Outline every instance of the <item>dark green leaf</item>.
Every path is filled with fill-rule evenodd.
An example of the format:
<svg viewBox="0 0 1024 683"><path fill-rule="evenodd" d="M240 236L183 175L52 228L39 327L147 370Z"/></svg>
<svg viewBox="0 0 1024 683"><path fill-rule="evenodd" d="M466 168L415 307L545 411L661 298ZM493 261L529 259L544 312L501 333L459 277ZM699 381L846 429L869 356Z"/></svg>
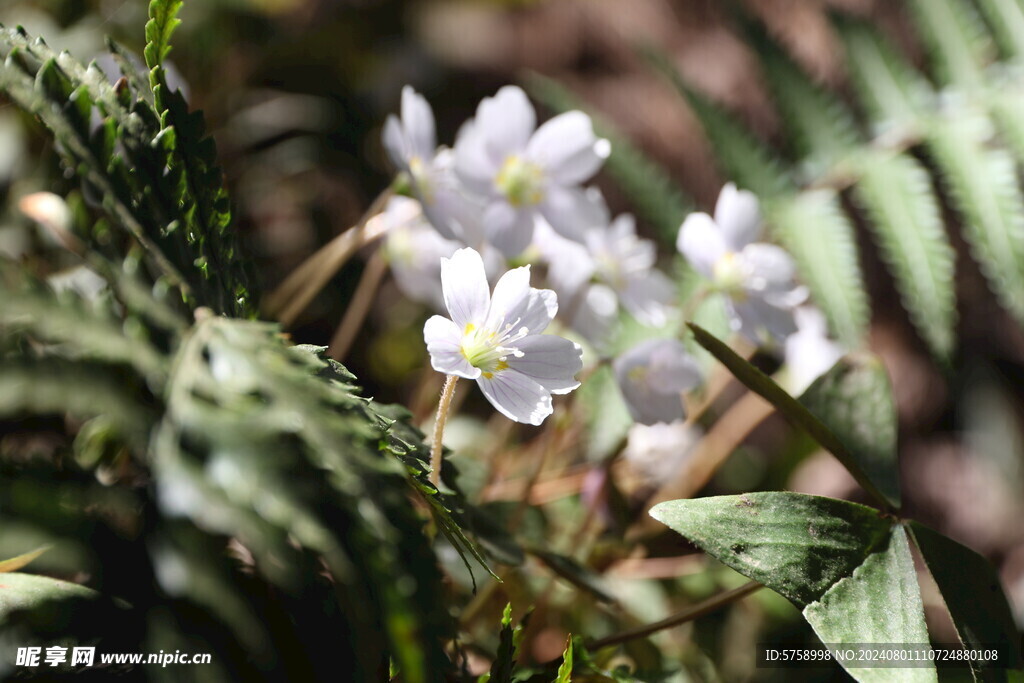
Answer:
<svg viewBox="0 0 1024 683"><path fill-rule="evenodd" d="M897 455L897 415L889 378L879 358L867 353L847 355L825 374L819 378L800 396L799 401L826 425L850 453L855 454L859 466L891 504L898 508L900 504L899 470Z"/></svg>
<svg viewBox="0 0 1024 683"><path fill-rule="evenodd" d="M893 504L879 486L868 475L875 472L873 463L869 469L863 463L872 463L877 455L863 455L851 450L840 439L819 417L813 414L801 403L787 393L770 378L731 350L727 345L691 322L690 327L697 341L729 369L732 374L751 390L768 400L792 423L802 428L821 445L837 457L866 491L874 496L881 503L887 505ZM893 479L887 473L886 478Z"/></svg>
<svg viewBox="0 0 1024 683"><path fill-rule="evenodd" d="M764 492L741 495L670 501L656 505L650 512L651 516L679 533L709 554L742 574L775 590L801 607L814 603L839 581L847 577L884 543L892 524L890 519L872 508L834 499L787 492Z"/></svg>
<svg viewBox="0 0 1024 683"><path fill-rule="evenodd" d="M998 644L1002 649L1000 668L1020 669L1024 664L1020 648L1020 638L1011 608L1002 589L999 577L989 562L972 550L917 522L911 522L910 532L938 586L961 640L967 648L983 648ZM974 670L979 680L1005 680L1005 673L985 667L983 662Z"/></svg>

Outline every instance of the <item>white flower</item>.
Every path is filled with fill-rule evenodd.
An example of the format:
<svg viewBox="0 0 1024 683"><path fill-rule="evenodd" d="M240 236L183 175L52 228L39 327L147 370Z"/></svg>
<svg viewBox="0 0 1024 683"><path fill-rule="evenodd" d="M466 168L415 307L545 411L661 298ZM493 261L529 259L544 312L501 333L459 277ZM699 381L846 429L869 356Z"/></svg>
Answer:
<svg viewBox="0 0 1024 683"><path fill-rule="evenodd" d="M699 366L679 341L672 339L655 339L642 342L618 357L612 364L616 379L633 419L643 424L668 423L685 417L681 393L697 386L701 380Z"/></svg>
<svg viewBox="0 0 1024 683"><path fill-rule="evenodd" d="M479 245L483 237L481 220L483 209L464 193L454 173L454 160L451 150L437 147L434 116L430 106L424 98L408 85L402 90L401 118L390 115L386 120L383 131L383 143L392 162L409 176L412 191L422 205L424 214L430 222L445 239L460 241L465 244Z"/></svg>
<svg viewBox="0 0 1024 683"><path fill-rule="evenodd" d="M716 205L714 220L705 213L691 213L681 227L677 241L678 249L698 271L726 295L733 327L755 343L763 343L766 334L776 341L780 341L796 330L793 310L807 298L807 289L795 283L795 268L791 257L778 246L755 242L760 237L761 219L757 199L751 192L737 190L731 182L723 188Z"/></svg>
<svg viewBox="0 0 1024 683"><path fill-rule="evenodd" d="M441 259L449 257L463 245L458 242L443 238L427 221L422 211L420 203L407 197L392 197L383 213L375 219L384 221L386 234L385 253L397 286L409 299L427 304L436 310L445 310L440 276L441 272ZM505 262L495 250L485 248L482 254L489 281L494 281Z"/></svg>
<svg viewBox="0 0 1024 683"><path fill-rule="evenodd" d="M497 410L514 421L538 425L553 412L551 394L565 394L580 386L573 376L582 369L582 349L578 344L554 335L541 335L558 310L554 291L533 289L529 284L530 268L526 266L507 271L498 281L492 295L489 291L482 258L474 249L457 250L450 259L441 259L441 279L445 303L451 319L439 315L431 317L425 324L424 336L434 369L447 374L476 380L484 394Z"/></svg>
<svg viewBox="0 0 1024 683"><path fill-rule="evenodd" d="M609 141L595 137L589 116L579 111L565 112L536 128L536 114L524 92L516 86L505 86L493 97L484 99L478 107L475 118L464 126L455 145L456 173L469 189L485 199L486 205L483 221L489 241L510 257L516 256L530 245L537 216L542 216L558 232L571 239L581 240L583 230L600 221L580 184L594 175L610 152Z"/></svg>
<svg viewBox="0 0 1024 683"><path fill-rule="evenodd" d="M677 476L690 457L703 435L699 428L681 421L677 421L667 424L662 423L651 425L635 424L629 429L627 445L623 452L623 456L638 472L648 484L657 486Z"/></svg>
<svg viewBox="0 0 1024 683"><path fill-rule="evenodd" d="M819 377L828 371L844 354L843 346L827 337L827 325L824 315L817 309L807 305L796 309L795 316L797 332L787 337L785 344L785 361L788 371L787 388L793 396L801 394Z"/></svg>
<svg viewBox="0 0 1024 683"><path fill-rule="evenodd" d="M621 215L609 223L608 211L599 193L594 190L595 200L601 210L602 222L584 231L582 245L570 241L548 230L539 230L537 242L541 252L549 263L549 278L564 300L584 302L589 295L585 290L597 282L613 290L617 301L642 324L659 327L666 323L669 306L675 295L675 289L671 281L654 267L657 257L655 243L637 237L634 217L628 214Z"/></svg>

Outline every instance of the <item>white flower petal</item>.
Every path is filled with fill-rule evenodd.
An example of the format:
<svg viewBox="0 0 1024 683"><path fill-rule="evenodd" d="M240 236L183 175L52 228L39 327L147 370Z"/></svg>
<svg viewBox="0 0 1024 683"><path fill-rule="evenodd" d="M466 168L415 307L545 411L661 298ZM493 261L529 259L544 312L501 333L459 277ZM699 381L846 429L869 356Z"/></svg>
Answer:
<svg viewBox="0 0 1024 683"><path fill-rule="evenodd" d="M751 192L737 189L733 183L728 183L723 187L716 204L714 219L721 230L730 251L738 251L759 237L761 229L761 216L757 197Z"/></svg>
<svg viewBox="0 0 1024 683"><path fill-rule="evenodd" d="M404 86L402 93L402 100L401 104L402 120L409 152L413 156L417 156L424 160L431 158L435 152L436 146L435 121L431 107L424 97L416 92L411 86Z"/></svg>
<svg viewBox="0 0 1024 683"><path fill-rule="evenodd" d="M502 329L507 324L515 323L515 319L510 316L523 308L531 292L530 281L530 265L510 269L498 281L495 286L491 297L491 301L484 327L493 331ZM522 325L516 323L517 328Z"/></svg>
<svg viewBox="0 0 1024 683"><path fill-rule="evenodd" d="M608 140L599 139L595 136L590 117L579 111L570 111L555 117L540 126L529 141L526 152L527 157L541 166L554 181L563 185L577 184L585 181L594 175L611 152Z"/></svg>
<svg viewBox="0 0 1024 683"><path fill-rule="evenodd" d="M462 330L452 321L436 314L427 320L424 327L424 337L430 357L432 367L439 372L471 379L476 379L481 376L481 371L470 364L461 352Z"/></svg>
<svg viewBox="0 0 1024 683"><path fill-rule="evenodd" d="M730 300L730 305L736 317L733 322L733 326L749 340L758 345L774 342L780 342L796 331L793 308L779 308L761 299L753 297L741 302Z"/></svg>
<svg viewBox="0 0 1024 683"><path fill-rule="evenodd" d="M645 273L628 278L618 293L624 307L641 323L649 326L660 327L667 323L668 311L675 296L675 286L661 271L651 270Z"/></svg>
<svg viewBox="0 0 1024 683"><path fill-rule="evenodd" d="M540 208L541 213L555 231L564 237L579 242L583 241L586 231L591 228L604 228L608 225L607 210L599 194L589 193L579 188L561 186L552 184L547 186Z"/></svg>
<svg viewBox="0 0 1024 683"><path fill-rule="evenodd" d="M496 200L491 203L484 212L483 222L489 242L508 258L514 258L523 252L529 245L532 240L534 231L534 216L531 211L514 208L504 200Z"/></svg>
<svg viewBox="0 0 1024 683"><path fill-rule="evenodd" d="M677 239L677 248L696 270L707 279L714 279L714 266L728 250L727 246L720 230L711 217L704 213L698 212L688 215L681 227Z"/></svg>
<svg viewBox="0 0 1024 683"><path fill-rule="evenodd" d="M631 415L636 421L645 424L674 421L685 417L681 396L681 392L694 386L700 381L699 369L680 342L669 339L655 339L640 343L617 358L612 365L616 379Z"/></svg>
<svg viewBox="0 0 1024 683"><path fill-rule="evenodd" d="M477 126L470 122L463 126L457 139L454 150L454 169L459 179L474 192L486 196L495 196L497 193L494 187L494 181L504 160L494 158L488 151L485 138Z"/></svg>
<svg viewBox="0 0 1024 683"><path fill-rule="evenodd" d="M389 158L395 167L404 171L408 169L408 160L407 149L400 121L395 115L389 115L386 120L383 128L382 141Z"/></svg>
<svg viewBox="0 0 1024 683"><path fill-rule="evenodd" d="M798 330L785 339L785 360L788 370L789 380L786 387L794 397L799 395L819 377L828 371L843 355L844 351L841 345L827 337L827 323L823 314L817 309L810 306L804 306L795 310L795 320Z"/></svg>
<svg viewBox="0 0 1024 683"><path fill-rule="evenodd" d="M533 379L553 393L561 394L570 392L581 384L574 377L582 368L582 348L576 343L555 335L533 335L524 338L516 343L517 348L524 354L520 357L509 357L507 362L511 369L519 372Z"/></svg>
<svg viewBox="0 0 1024 683"><path fill-rule="evenodd" d="M473 126L482 137L491 158L501 162L510 155L517 154L525 150L531 135L536 127L536 116L534 108L521 88L514 86L504 86L494 96L485 99L479 104Z"/></svg>
<svg viewBox="0 0 1024 683"><path fill-rule="evenodd" d="M658 344L652 344L649 365L652 373L650 380L652 386L656 391L667 394L675 394L690 390L699 385L702 379L699 365L687 352L685 346L676 339L667 339Z"/></svg>
<svg viewBox="0 0 1024 683"><path fill-rule="evenodd" d="M441 258L441 278L445 304L454 323L463 331L468 324L479 325L486 316L490 300L489 288L482 259L475 250L468 248L457 250L449 259Z"/></svg>
<svg viewBox="0 0 1024 683"><path fill-rule="evenodd" d="M494 373L491 378L481 376L477 381L485 396L496 409L508 418L518 422L539 425L553 410L550 392L534 380L516 371L510 369Z"/></svg>
<svg viewBox="0 0 1024 683"><path fill-rule="evenodd" d="M613 289L601 284L592 284L587 286L581 302L577 304L571 301L568 305L575 308L575 312L570 312L572 317L568 324L593 345L600 349L608 339L613 326L617 320L618 308L618 299Z"/></svg>
<svg viewBox="0 0 1024 683"><path fill-rule="evenodd" d="M796 273L794 261L785 250L778 246L762 243L748 244L740 253L743 266L748 272L748 277L745 285L747 289L762 292L779 293L788 291L796 287L794 282Z"/></svg>

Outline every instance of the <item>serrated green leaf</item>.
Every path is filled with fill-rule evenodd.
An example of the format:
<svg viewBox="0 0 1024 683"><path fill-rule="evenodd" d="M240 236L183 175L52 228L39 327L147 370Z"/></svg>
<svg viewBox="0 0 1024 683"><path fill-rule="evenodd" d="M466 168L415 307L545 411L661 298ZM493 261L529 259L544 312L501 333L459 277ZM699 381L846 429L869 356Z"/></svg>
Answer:
<svg viewBox="0 0 1024 683"><path fill-rule="evenodd" d="M835 583L821 598L805 607L804 616L825 644L863 643L928 644L929 640L921 597L906 532L902 526L897 525L892 527L886 543L875 549L852 574ZM904 668L858 667L856 662L842 662L848 673L860 683L907 681L912 683L938 681L933 662L919 666Z"/></svg>
<svg viewBox="0 0 1024 683"><path fill-rule="evenodd" d="M778 162L774 153L766 146L752 136L746 127L687 85L666 55L652 49L645 52L648 61L669 80L686 100L699 120L716 153L722 171L740 187L752 191L763 200L785 193L792 188L792 181L788 176L788 171Z"/></svg>
<svg viewBox="0 0 1024 683"><path fill-rule="evenodd" d="M964 234L998 300L1024 325L1024 201L1017 178L1014 159L1004 150L984 146L977 129L982 122L965 117L959 119L937 122L930 127L927 140L928 146L941 172L942 179L964 219Z"/></svg>
<svg viewBox="0 0 1024 683"><path fill-rule="evenodd" d="M554 80L532 73L526 80L526 86L531 95L556 112L583 110L592 118L596 134L611 142L611 154L605 162L604 168L620 186L640 216L654 227L655 233L663 244L673 246L681 223L694 206L692 199L686 196L663 167L648 156L604 118L587 109L569 90Z"/></svg>
<svg viewBox="0 0 1024 683"><path fill-rule="evenodd" d="M910 522L910 532L941 593L961 641L968 648L983 648L998 645L1002 648L999 668L1018 669L1024 666L1020 646L1020 639L1012 610L1002 589L999 577L989 562L972 550L917 522ZM994 670L985 666L985 662L977 662L973 668L977 680L991 681L1006 680L1005 671Z"/></svg>
<svg viewBox="0 0 1024 683"><path fill-rule="evenodd" d="M912 0L910 4L920 31L928 50L931 63L939 81L945 85L954 85L967 91L976 90L983 81L982 67L990 61L992 56L991 41L973 5L965 0Z"/></svg>
<svg viewBox="0 0 1024 683"><path fill-rule="evenodd" d="M823 447L835 455L866 491L872 495L882 504L887 506L896 503L883 490L892 490L891 484L877 484L872 477L877 475L892 482L895 475L876 464L877 455L871 452L861 453L852 449L862 445L857 442L858 436L856 431L844 436L854 439L854 443L846 444L841 439L844 429L849 429L848 425L838 424L838 435L822 419L828 416L816 416L799 401L788 394L770 378L734 352L727 345L698 326L691 323L690 328L698 342L728 368L745 386L770 402L793 424L802 428ZM836 418L842 417L845 422L846 416L837 413Z"/></svg>
<svg viewBox="0 0 1024 683"><path fill-rule="evenodd" d="M885 129L893 127L912 128L916 126L932 95L930 86L909 62L872 28L856 22L840 22L840 34L844 42L849 67L859 95L859 99L878 128Z"/></svg>
<svg viewBox="0 0 1024 683"><path fill-rule="evenodd" d="M859 465L892 505L900 507L900 489L897 453L897 415L890 382L884 366L879 358L868 353L847 355L820 377L799 397L799 401L814 415L821 419L851 453L855 453Z"/></svg>
<svg viewBox="0 0 1024 683"><path fill-rule="evenodd" d="M866 211L883 256L893 273L903 304L921 335L937 358L948 361L955 339L956 309L955 280L955 252L947 237L929 175L917 160L905 154L890 155L879 153L862 158L859 168L860 178L854 188L855 199Z"/></svg>
<svg viewBox="0 0 1024 683"><path fill-rule="evenodd" d="M171 50L170 40L176 28L180 25L181 20L176 17L183 4L183 0L151 0L149 7L149 19L145 29L146 45L144 51L145 60L148 68L155 69L161 65Z"/></svg>
<svg viewBox="0 0 1024 683"><path fill-rule="evenodd" d="M685 537L710 555L744 575L780 593L802 608L820 599L838 582L851 575L887 538L893 522L874 509L858 504L823 497L787 492L760 492L734 496L722 496L660 503L650 510L651 516Z"/></svg>
<svg viewBox="0 0 1024 683"><path fill-rule="evenodd" d="M512 626L512 606L509 602L504 609L501 624L498 650L491 667L489 677L485 680L489 683L512 683L518 652L519 644L531 613L529 611L518 624Z"/></svg>
<svg viewBox="0 0 1024 683"><path fill-rule="evenodd" d="M1024 56L1024 7L1016 0L977 0L978 5L993 33L1003 55L1011 58Z"/></svg>
<svg viewBox="0 0 1024 683"><path fill-rule="evenodd" d="M765 203L765 215L775 235L796 261L800 275L810 289L813 298L828 318L831 328L841 342L849 348L857 348L861 343L868 325L870 310L859 261L853 226L839 204L835 191L830 189L810 191Z"/></svg>
<svg viewBox="0 0 1024 683"><path fill-rule="evenodd" d="M571 683L571 677L573 669L573 642L571 633L567 640L565 649L562 656L562 662L559 667L557 673L554 683Z"/></svg>
<svg viewBox="0 0 1024 683"><path fill-rule="evenodd" d="M799 152L813 179L831 170L835 165L849 157L859 144L859 135L852 115L838 99L813 84L799 68L775 50L770 50L763 63L767 77L786 128L797 145Z"/></svg>

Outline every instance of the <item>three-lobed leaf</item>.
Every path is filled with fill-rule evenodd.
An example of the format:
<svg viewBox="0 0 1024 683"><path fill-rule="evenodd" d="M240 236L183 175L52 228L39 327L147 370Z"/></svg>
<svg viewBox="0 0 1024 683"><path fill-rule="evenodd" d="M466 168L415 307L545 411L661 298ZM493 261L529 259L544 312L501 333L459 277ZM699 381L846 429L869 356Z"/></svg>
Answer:
<svg viewBox="0 0 1024 683"><path fill-rule="evenodd" d="M851 575L887 539L893 520L866 506L823 497L785 492L760 492L748 494L663 502L650 509L651 516L685 537L710 555L744 575L780 593L802 608L817 601L840 580Z"/></svg>

